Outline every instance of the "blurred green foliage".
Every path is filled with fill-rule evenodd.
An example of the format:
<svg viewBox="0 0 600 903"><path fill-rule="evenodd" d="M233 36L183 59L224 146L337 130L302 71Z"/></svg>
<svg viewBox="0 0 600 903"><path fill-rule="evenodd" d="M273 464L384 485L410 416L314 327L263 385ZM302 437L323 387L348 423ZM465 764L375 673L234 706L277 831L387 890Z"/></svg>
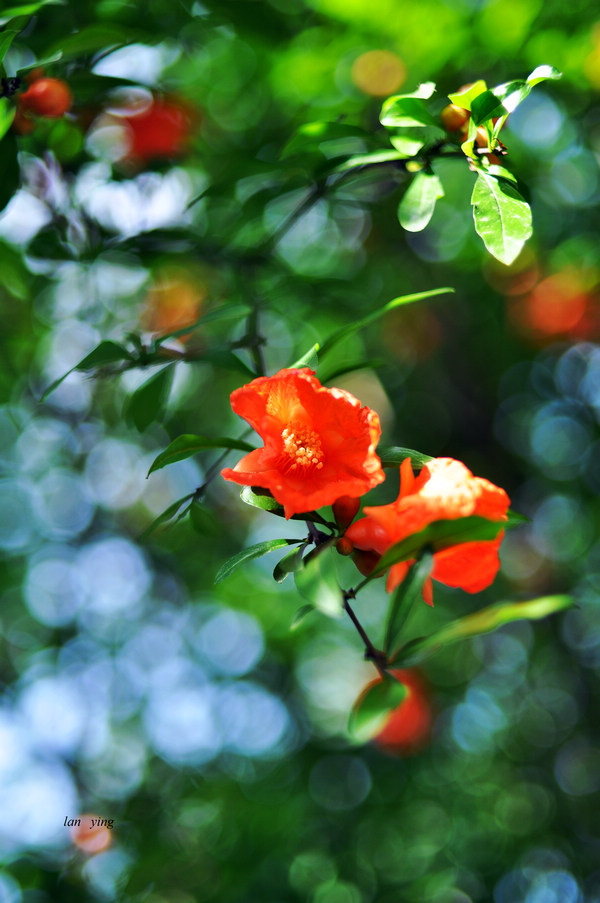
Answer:
<svg viewBox="0 0 600 903"><path fill-rule="evenodd" d="M83 0L0 14L3 31L18 31L3 62L8 78L42 63L48 75L66 80L74 93L73 109L63 120L39 120L30 134L7 133L0 143L1 202L18 192L0 219L4 351L0 359L1 617L0 793L2 800L0 902L21 903L90 899L166 903L308 900L315 903L592 903L600 898L597 819L600 765L598 718L600 554L598 545L600 330L598 193L600 20L595 4L504 0L379 0L184 0ZM404 760L353 740L346 729L352 704L373 673L351 624L312 612L288 629L303 602L292 580L272 581L279 552L246 566L215 587L218 567L239 549L280 538L282 521L241 503L235 487L213 479L187 515L140 538L170 505L181 515L218 465L220 447L145 476L158 455L179 435L241 437L228 395L262 365L270 373L295 361L316 343L401 295L452 285L456 293L397 308L332 346L324 372L381 414L385 443L455 457L508 491L512 507L531 518L503 541L501 575L480 597L436 586L435 607L414 605L412 636L428 636L484 605L557 593L574 594L578 607L538 623L514 622L488 635L447 646L423 665L436 715L430 745ZM424 232L404 232L396 217L407 179L396 167L360 170L331 193L325 175L349 156L390 149L379 115L383 97L434 80L438 113L461 85L481 78L493 85L523 76L544 61L564 72L562 81L538 86L501 132L513 169L529 191L535 234L510 268L491 259L472 228L472 173L461 157L438 161L445 192ZM148 102L148 91L185 106L192 133L183 153L132 160L116 135L124 103ZM114 819L111 847L92 856L73 845L63 819L85 813ZM383 641L384 589L375 580L355 607L368 632ZM71 373L41 405L44 390L105 340L122 350ZM395 498L393 476L368 497L378 505ZM336 565L347 586L357 572L341 557ZM289 521L290 537L306 538L303 525ZM390 52L372 70L370 51ZM178 332L181 341L156 341L165 332Z"/></svg>

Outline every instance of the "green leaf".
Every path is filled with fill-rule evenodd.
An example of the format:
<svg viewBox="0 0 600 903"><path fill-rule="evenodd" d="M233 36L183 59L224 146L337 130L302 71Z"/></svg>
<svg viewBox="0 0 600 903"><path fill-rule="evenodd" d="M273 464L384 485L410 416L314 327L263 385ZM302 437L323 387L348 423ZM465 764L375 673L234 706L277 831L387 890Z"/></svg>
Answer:
<svg viewBox="0 0 600 903"><path fill-rule="evenodd" d="M412 157L418 154L424 145L423 139L410 137L406 135L390 135L390 141L392 144L401 155L401 158Z"/></svg>
<svg viewBox="0 0 600 903"><path fill-rule="evenodd" d="M0 62L3 60L14 39L18 33L16 30L4 30L0 35ZM12 104L12 105L14 109L14 104Z"/></svg>
<svg viewBox="0 0 600 903"><path fill-rule="evenodd" d="M315 611L315 606L308 604L300 607L295 614L290 625L290 630L296 630L305 617L312 612Z"/></svg>
<svg viewBox="0 0 600 903"><path fill-rule="evenodd" d="M415 664L438 652L443 646L468 638L494 631L505 624L518 620L537 620L574 606L574 601L572 597L565 595L555 595L542 597L525 602L498 603L450 623L429 637L415 639L406 645L397 657L395 663L400 661L404 664Z"/></svg>
<svg viewBox="0 0 600 903"><path fill-rule="evenodd" d="M438 295L448 293L453 293L455 289L448 287L445 287L398 297L389 302L382 307L355 322L343 327L332 334L325 340L321 346L319 358L322 362L323 357L336 345L342 340L353 333L363 328L397 307Z"/></svg>
<svg viewBox="0 0 600 903"><path fill-rule="evenodd" d="M403 684L389 672L385 672L381 680L370 685L356 703L351 712L348 725L348 729L354 738L362 742L368 741L381 731L390 712L402 704L407 694L407 687Z"/></svg>
<svg viewBox="0 0 600 903"><path fill-rule="evenodd" d="M140 536L140 540L144 541L160 526L168 521L173 519L179 512L183 504L194 497L195 493L190 493L170 505L159 515L152 522ZM187 513L188 508L183 513Z"/></svg>
<svg viewBox="0 0 600 903"><path fill-rule="evenodd" d="M380 123L387 127L420 127L428 125L441 129L440 124L429 112L422 101L430 98L435 90L435 85L432 81L423 84L414 92L410 94L396 95L389 98L383 104L380 116Z"/></svg>
<svg viewBox="0 0 600 903"><path fill-rule="evenodd" d="M554 67L548 64L543 64L535 68L527 78L527 83L533 86L544 80L552 79L554 80L562 78L562 73Z"/></svg>
<svg viewBox="0 0 600 903"><path fill-rule="evenodd" d="M294 363L290 365L289 369L299 369L305 367L307 367L316 372L319 360L318 358L319 344L316 343L303 355Z"/></svg>
<svg viewBox="0 0 600 903"><path fill-rule="evenodd" d="M471 199L476 230L490 253L501 262L508 265L514 261L532 233L532 220L530 207L514 185L508 180L479 171Z"/></svg>
<svg viewBox="0 0 600 903"><path fill-rule="evenodd" d="M141 433L152 423L162 417L169 396L174 374L174 366L169 364L155 374L135 391L125 405L125 418L128 423L134 425Z"/></svg>
<svg viewBox="0 0 600 903"><path fill-rule="evenodd" d="M0 140L6 135L13 121L16 112L16 108L15 104L8 100L9 99L4 97L0 99ZM12 184L13 193L16 188L14 181ZM15 159L16 157L16 148L15 150Z"/></svg>
<svg viewBox="0 0 600 903"><path fill-rule="evenodd" d="M415 558L422 549L430 547L437 551L453 546L468 542L486 541L495 539L499 531L505 528L505 522L499 521L492 521L475 516L448 520L435 521L422 530L404 539L393 545L387 550L371 573L360 585L361 587L371 580L384 573L388 568L397 563Z"/></svg>
<svg viewBox="0 0 600 903"><path fill-rule="evenodd" d="M509 509L507 513L508 519L505 523L506 527L509 528L519 526L526 523L530 523L530 518L518 512Z"/></svg>
<svg viewBox="0 0 600 903"><path fill-rule="evenodd" d="M218 536L221 532L221 526L214 513L208 509L195 499L189 509L190 522L194 530L201 535L212 536Z"/></svg>
<svg viewBox="0 0 600 903"><path fill-rule="evenodd" d="M471 106L474 99L487 90L486 82L482 80L478 80L465 90L448 95L449 100L454 104L466 110L471 110Z"/></svg>
<svg viewBox="0 0 600 903"><path fill-rule="evenodd" d="M45 5L66 5L66 0L38 0L38 2L26 3L10 7L0 11L0 26L2 26L12 19L22 16L27 16L32 15Z"/></svg>
<svg viewBox="0 0 600 903"><path fill-rule="evenodd" d="M496 94L491 91L485 91L475 98L472 103L471 112L473 122L477 126L491 119L505 114L506 110Z"/></svg>
<svg viewBox="0 0 600 903"><path fill-rule="evenodd" d="M333 141L345 138L359 138L368 137L368 133L358 126L340 122L316 121L302 124L283 148L280 158L285 159L296 154L316 151L324 141Z"/></svg>
<svg viewBox="0 0 600 903"><path fill-rule="evenodd" d="M116 49L124 44L131 43L137 39L141 41L142 37L138 29L123 28L121 25L95 24L80 29L71 34L63 35L60 40L49 48L50 53L61 51L65 59L78 57L108 48Z"/></svg>
<svg viewBox="0 0 600 903"><path fill-rule="evenodd" d="M295 572L302 564L302 559L308 542L303 542L298 549L293 549L284 556L280 560L275 567L273 573L273 578L277 583L281 583L289 574Z"/></svg>
<svg viewBox="0 0 600 903"><path fill-rule="evenodd" d="M392 596L388 611L388 616L384 644L384 651L388 661L401 645L399 642L401 634L414 602L418 599L422 599L423 584L430 577L433 567L433 552L425 551L416 563L411 566L407 574Z"/></svg>
<svg viewBox="0 0 600 903"><path fill-rule="evenodd" d="M405 459L410 457L413 471L418 471L428 462L434 459L433 457L419 452L412 449L394 446L378 446L377 453L383 467L393 467L400 466Z"/></svg>
<svg viewBox="0 0 600 903"><path fill-rule="evenodd" d="M331 382L346 374L365 369L378 369L386 365L387 362L383 359L362 359L362 360L350 362L339 366L330 371L326 371L325 374L321 375L320 379L323 384Z"/></svg>
<svg viewBox="0 0 600 903"><path fill-rule="evenodd" d="M123 346L110 340L104 340L92 351L87 355L77 364L51 384L44 392L39 401L42 402L74 371L87 371L123 361L130 361L134 360L133 355Z"/></svg>
<svg viewBox="0 0 600 903"><path fill-rule="evenodd" d="M405 154L398 150L388 150L384 151L379 151L368 154L355 155L347 159L346 161L336 168L336 171L347 171L359 167L378 165L383 163L394 162L404 159Z"/></svg>
<svg viewBox="0 0 600 903"><path fill-rule="evenodd" d="M154 338L154 345L157 346L170 338L177 338L183 335L187 335L201 325L206 325L210 323L232 319L241 319L249 313L251 309L248 305L238 304L224 305L211 311L189 325L168 333L162 334Z"/></svg>
<svg viewBox="0 0 600 903"><path fill-rule="evenodd" d="M283 506L277 502L269 491L260 487L256 487L244 486L241 491L240 497L244 503L276 515L280 517L285 517ZM328 523L324 518L314 511L292 515L291 519L295 520L308 521L325 525Z"/></svg>
<svg viewBox="0 0 600 903"><path fill-rule="evenodd" d="M435 174L423 171L416 174L404 195L398 207L398 216L401 226L409 232L418 232L425 228L433 215L437 199L444 197L444 191L440 180Z"/></svg>
<svg viewBox="0 0 600 903"><path fill-rule="evenodd" d="M184 434L172 441L167 448L156 457L149 470L147 476L156 471L166 466L188 458L204 450L217 448L224 449L235 449L247 452L253 451L255 447L244 441L227 437L214 438L190 434Z"/></svg>
<svg viewBox="0 0 600 903"><path fill-rule="evenodd" d="M241 373L247 377L255 378L256 374L245 362L230 350L226 349L205 349L197 360L207 362L223 369L233 370Z"/></svg>
<svg viewBox="0 0 600 903"><path fill-rule="evenodd" d="M24 73L36 68L41 68L56 62L62 58L62 51L57 52L52 54L35 60L35 61L19 67L15 70L17 75Z"/></svg>
<svg viewBox="0 0 600 903"><path fill-rule="evenodd" d="M332 539L322 545L313 553L305 559L303 566L294 572L294 579L300 595L309 603L326 615L332 617L338 617L342 614L344 606L344 597L338 582Z"/></svg>
<svg viewBox="0 0 600 903"><path fill-rule="evenodd" d="M243 564L246 562L262 556L269 552L286 546L287 545L300 543L302 540L279 538L258 543L238 553L229 559L219 568L214 581L216 585L228 577Z"/></svg>

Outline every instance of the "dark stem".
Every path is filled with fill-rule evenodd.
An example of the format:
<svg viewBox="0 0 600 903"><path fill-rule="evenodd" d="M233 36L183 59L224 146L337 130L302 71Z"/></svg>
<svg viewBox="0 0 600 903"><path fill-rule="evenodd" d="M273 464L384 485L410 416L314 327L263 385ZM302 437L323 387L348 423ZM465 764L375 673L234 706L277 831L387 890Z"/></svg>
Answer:
<svg viewBox="0 0 600 903"><path fill-rule="evenodd" d="M387 667L387 662L385 654L381 651L376 649L361 624L349 603L349 599L354 597L354 593L351 589L350 591L343 591L344 603L344 608L352 621L365 645L365 659L371 660L380 673L383 678Z"/></svg>

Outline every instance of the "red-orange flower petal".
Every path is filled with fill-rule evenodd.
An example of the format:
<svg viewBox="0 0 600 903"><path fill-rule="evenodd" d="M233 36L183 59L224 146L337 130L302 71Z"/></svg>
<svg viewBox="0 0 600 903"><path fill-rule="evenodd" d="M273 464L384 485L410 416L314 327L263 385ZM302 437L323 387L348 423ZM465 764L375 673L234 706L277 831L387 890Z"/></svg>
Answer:
<svg viewBox="0 0 600 903"><path fill-rule="evenodd" d="M324 388L310 369L283 369L271 377L261 377L234 391L231 396L232 409L251 425L264 441L264 447L249 453L234 466L221 471L224 478L245 485L267 488L284 508L286 518L330 504L343 495L359 497L385 479L375 448L381 433L378 415L344 390Z"/></svg>
<svg viewBox="0 0 600 903"><path fill-rule="evenodd" d="M423 748L430 738L433 715L427 687L418 671L414 669L396 669L389 672L407 687L407 695L400 705L390 712L382 728L372 739L373 743L393 755L410 755ZM357 705L371 686L380 682L382 678L376 678L364 690L356 704Z"/></svg>
<svg viewBox="0 0 600 903"><path fill-rule="evenodd" d="M415 480L408 458L402 463L400 492L396 501L388 505L363 508L366 516L350 526L345 534L357 549L374 551L381 555L392 545L422 530L432 522L476 515L491 520L505 521L509 500L504 490L485 479L474 476L461 462L448 458L439 458L428 462ZM469 592L478 592L491 584L499 568L498 550L504 533L500 533L496 539L491 541L464 543L437 552L434 556L433 578L448 585L462 588ZM410 562L401 562L391 567L385 588L391 593L406 576ZM424 596L428 604L432 604L431 588L428 583L424 590Z"/></svg>

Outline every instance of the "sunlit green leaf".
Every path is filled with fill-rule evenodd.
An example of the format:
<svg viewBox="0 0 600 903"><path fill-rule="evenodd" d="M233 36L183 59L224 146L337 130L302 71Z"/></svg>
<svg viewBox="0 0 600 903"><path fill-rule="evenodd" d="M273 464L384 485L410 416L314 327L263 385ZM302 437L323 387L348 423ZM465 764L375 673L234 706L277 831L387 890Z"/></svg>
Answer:
<svg viewBox="0 0 600 903"><path fill-rule="evenodd" d="M344 605L343 594L338 582L334 550L331 544L332 540L322 546L308 557L302 567L295 571L294 576L295 582L299 592L306 601L325 614L331 617L337 617L341 615Z"/></svg>
<svg viewBox="0 0 600 903"><path fill-rule="evenodd" d="M224 449L235 449L247 452L253 451L254 447L248 443L241 440L225 437L208 437L191 434L184 434L171 442L168 447L155 458L148 472L148 476L152 473L166 466L190 457L204 450L217 448Z"/></svg>
<svg viewBox="0 0 600 903"><path fill-rule="evenodd" d="M527 78L527 82L532 86L533 86L544 80L552 79L554 80L562 78L562 73L554 67L548 64L542 64L532 71Z"/></svg>
<svg viewBox="0 0 600 903"><path fill-rule="evenodd" d="M401 158L411 157L417 155L424 145L424 141L419 138L414 138L407 135L390 135L390 141L392 144L401 155Z"/></svg>
<svg viewBox="0 0 600 903"><path fill-rule="evenodd" d="M3 96L0 100L0 140L4 137L8 131L13 121L16 110L15 104ZM13 182L11 185L12 192L14 192L16 186Z"/></svg>
<svg viewBox="0 0 600 903"><path fill-rule="evenodd" d="M432 81L423 84L414 92L410 94L396 95L389 98L383 104L380 116L381 124L388 127L421 127L427 125L441 128L440 123L431 115L422 101L430 98L435 90L435 85Z"/></svg>
<svg viewBox="0 0 600 903"><path fill-rule="evenodd" d="M366 742L382 730L390 712L402 704L407 694L407 687L387 671L381 680L370 685L356 703L351 712L348 725L348 729L354 738L362 742Z"/></svg>
<svg viewBox="0 0 600 903"><path fill-rule="evenodd" d="M288 539L280 538L266 541L255 544L248 548L243 550L230 558L219 568L214 581L216 585L229 576L243 564L246 562L262 556L271 551L282 548L288 545L300 542L298 539Z"/></svg>
<svg viewBox="0 0 600 903"><path fill-rule="evenodd" d="M514 261L522 249L526 240L532 235L532 222L531 209L514 184L506 180L479 171L471 199L476 230L490 253L507 266Z"/></svg>
<svg viewBox="0 0 600 903"><path fill-rule="evenodd" d="M486 82L482 80L478 80L464 90L448 95L450 101L457 106L470 111L473 100L483 93L487 90Z"/></svg>
<svg viewBox="0 0 600 903"><path fill-rule="evenodd" d="M377 453L381 461L383 467L399 467L406 458L410 457L412 469L418 471L429 461L433 460L432 456L427 455L412 449L394 446L378 446Z"/></svg>
<svg viewBox="0 0 600 903"><path fill-rule="evenodd" d="M384 651L388 659L392 658L394 654L401 645L401 634L414 602L423 598L423 585L430 576L433 568L433 555L432 551L426 551L421 556L410 568L404 579L392 596L389 605L384 644Z"/></svg>
<svg viewBox="0 0 600 903"><path fill-rule="evenodd" d="M388 150L386 151L379 151L368 154L355 155L337 167L338 171L344 171L359 167L364 167L378 165L384 163L392 163L403 159L406 156L400 150Z"/></svg>
<svg viewBox="0 0 600 903"><path fill-rule="evenodd" d="M502 116L506 111L498 97L491 91L485 91L473 99L471 107L471 115L475 125L479 125L493 117Z"/></svg>
<svg viewBox="0 0 600 903"><path fill-rule="evenodd" d="M152 423L161 418L166 407L174 375L174 365L169 365L156 373L133 393L125 407L125 418L127 422L134 425L141 433Z"/></svg>
<svg viewBox="0 0 600 903"><path fill-rule="evenodd" d="M319 355L320 361L336 345L345 338L380 318L390 311L398 307L445 293L454 293L454 288L445 287L398 297L368 315L345 326L333 333L322 343Z"/></svg>
<svg viewBox="0 0 600 903"><path fill-rule="evenodd" d="M571 607L574 603L573 598L567 595L553 595L539 598L525 602L501 603L493 605L448 624L431 636L413 640L402 649L395 661L404 664L417 664L438 651L444 646L464 639L494 631L505 624L518 620L537 620Z"/></svg>
<svg viewBox="0 0 600 903"><path fill-rule="evenodd" d="M429 222L434 212L437 199L444 197L444 191L440 179L433 173L423 171L416 174L404 195L398 207L398 215L399 221L403 228L411 232L418 232L425 228Z"/></svg>

